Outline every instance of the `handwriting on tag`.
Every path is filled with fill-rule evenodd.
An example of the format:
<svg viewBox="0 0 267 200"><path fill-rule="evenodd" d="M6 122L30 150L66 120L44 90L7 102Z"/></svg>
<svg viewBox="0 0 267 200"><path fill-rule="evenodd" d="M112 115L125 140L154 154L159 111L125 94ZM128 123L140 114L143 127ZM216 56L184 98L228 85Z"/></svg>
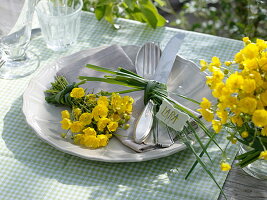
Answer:
<svg viewBox="0 0 267 200"><path fill-rule="evenodd" d="M176 130L177 131L181 131L185 125L187 120L189 120L189 116L186 114L174 108L172 104L171 104L165 100L163 100L163 101L158 112L157 111L156 117L168 126Z"/></svg>

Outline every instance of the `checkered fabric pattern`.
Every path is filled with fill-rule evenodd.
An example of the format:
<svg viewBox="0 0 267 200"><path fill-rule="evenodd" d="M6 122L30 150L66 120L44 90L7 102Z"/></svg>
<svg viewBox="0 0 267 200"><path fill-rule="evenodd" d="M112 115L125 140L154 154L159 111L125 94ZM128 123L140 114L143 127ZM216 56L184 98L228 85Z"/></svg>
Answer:
<svg viewBox="0 0 267 200"><path fill-rule="evenodd" d="M214 183L199 165L187 180L183 180L185 176L195 159L188 149L170 156L150 161L134 163L107 163L87 160L64 153L55 149L38 138L25 121L22 111L22 95L30 79L35 76L41 68L45 67L59 58L84 49L98 46L115 44L126 45L132 44L139 45L149 41L160 41L163 48L170 38L181 31L186 33L186 38L179 52L183 56L197 62L202 58L209 60L215 55L219 57L224 61L233 58L234 53L238 51L242 46L241 42L229 39L164 27L159 28L155 30L135 21L120 19L117 23L122 27L118 30L114 30L110 25L103 21L99 22L95 19L94 15L89 13L82 13L81 30L77 45L64 52L56 53L46 48L45 43L42 36L31 41L29 49L39 55L41 63L37 71L33 74L27 77L15 80L0 80L0 184L0 200L7 200L114 200L144 200L148 199L155 200L171 199L192 200L213 200L218 198L220 191ZM216 179L222 187L228 173L219 170L220 152L215 146L211 146L210 153L213 161L211 166ZM237 151L237 147L230 147L229 159L231 163ZM217 142L223 146L228 143L222 133Z"/></svg>

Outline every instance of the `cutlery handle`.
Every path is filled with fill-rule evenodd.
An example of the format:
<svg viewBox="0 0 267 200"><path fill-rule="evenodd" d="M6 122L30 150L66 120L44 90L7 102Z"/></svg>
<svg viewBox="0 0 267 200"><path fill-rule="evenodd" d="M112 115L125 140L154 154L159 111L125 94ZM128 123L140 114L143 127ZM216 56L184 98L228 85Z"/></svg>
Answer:
<svg viewBox="0 0 267 200"><path fill-rule="evenodd" d="M136 124L136 127L134 137L134 141L139 144L143 142L146 139L150 132L153 124L154 113L155 103L151 100L149 100L139 118Z"/></svg>

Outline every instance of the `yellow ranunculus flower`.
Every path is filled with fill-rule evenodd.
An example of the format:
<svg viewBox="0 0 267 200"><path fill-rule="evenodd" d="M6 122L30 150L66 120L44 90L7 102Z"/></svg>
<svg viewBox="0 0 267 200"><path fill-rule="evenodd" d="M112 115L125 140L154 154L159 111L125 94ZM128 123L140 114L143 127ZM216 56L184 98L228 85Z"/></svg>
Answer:
<svg viewBox="0 0 267 200"><path fill-rule="evenodd" d="M84 127L84 126L81 122L77 121L76 121L72 123L70 127L70 128L73 133L77 133L81 132Z"/></svg>
<svg viewBox="0 0 267 200"><path fill-rule="evenodd" d="M240 111L244 113L253 114L253 113L256 109L257 105L257 100L254 98L250 97L246 97L242 99L241 99L238 104L238 107Z"/></svg>
<svg viewBox="0 0 267 200"><path fill-rule="evenodd" d="M258 62L256 58L252 58L254 59L246 59L243 61L243 65L247 71L248 70L251 71L252 70L256 70L258 67Z"/></svg>
<svg viewBox="0 0 267 200"><path fill-rule="evenodd" d="M202 97L202 102L200 103L200 107L203 109L210 109L212 104L211 103L208 99L204 97L203 99Z"/></svg>
<svg viewBox="0 0 267 200"><path fill-rule="evenodd" d="M264 106L267 106L267 90L264 91L264 92L260 94L260 99Z"/></svg>
<svg viewBox="0 0 267 200"><path fill-rule="evenodd" d="M71 97L76 98L81 98L85 96L85 92L83 88L73 88L70 94Z"/></svg>
<svg viewBox="0 0 267 200"><path fill-rule="evenodd" d="M263 50L267 48L267 42L263 41L265 40L260 39L256 39L256 44L259 48L259 51Z"/></svg>
<svg viewBox="0 0 267 200"><path fill-rule="evenodd" d="M241 52L244 57L249 59L256 58L259 54L259 47L255 44L253 43L251 43L249 44L242 49Z"/></svg>
<svg viewBox="0 0 267 200"><path fill-rule="evenodd" d="M81 114L79 118L79 121L83 123L84 125L88 125L91 124L93 116L92 113L86 113L88 112Z"/></svg>
<svg viewBox="0 0 267 200"><path fill-rule="evenodd" d="M217 84L216 85L213 90L212 93L212 94L215 98L219 98L221 95L225 95L223 93L223 90L228 89L224 86L226 85L222 82L221 82Z"/></svg>
<svg viewBox="0 0 267 200"><path fill-rule="evenodd" d="M232 117L231 118L232 123L236 124L239 128L240 127L243 125L243 121L241 117L238 115L236 115Z"/></svg>
<svg viewBox="0 0 267 200"><path fill-rule="evenodd" d="M263 136L267 136L267 126L265 126L261 131L261 135Z"/></svg>
<svg viewBox="0 0 267 200"><path fill-rule="evenodd" d="M100 105L108 106L109 105L109 101L107 96L100 96L97 101L97 104Z"/></svg>
<svg viewBox="0 0 267 200"><path fill-rule="evenodd" d="M113 132L117 130L118 126L118 122L109 122L107 126L108 130L111 132Z"/></svg>
<svg viewBox="0 0 267 200"><path fill-rule="evenodd" d="M70 119L70 114L68 110L63 110L62 112L61 110L61 116L63 120L65 118Z"/></svg>
<svg viewBox="0 0 267 200"><path fill-rule="evenodd" d="M236 106L238 103L237 97L233 96L223 95L219 98L220 100L224 105L225 107L232 108L230 109L236 108Z"/></svg>
<svg viewBox="0 0 267 200"><path fill-rule="evenodd" d="M110 119L109 119L105 117L101 118L100 118L97 123L97 127L99 131L104 131L104 130L109 122L110 122Z"/></svg>
<svg viewBox="0 0 267 200"><path fill-rule="evenodd" d="M243 39L242 39L244 43L251 43L251 40L250 42L249 37L243 37Z"/></svg>
<svg viewBox="0 0 267 200"><path fill-rule="evenodd" d="M121 118L119 114L115 113L111 114L109 118L113 121L119 121Z"/></svg>
<svg viewBox="0 0 267 200"><path fill-rule="evenodd" d="M99 135L97 135L97 137L99 140L99 146L103 147L107 145L108 143L108 139L109 139L107 135L101 134Z"/></svg>
<svg viewBox="0 0 267 200"><path fill-rule="evenodd" d="M231 169L231 165L230 164L226 162L222 162L220 166L221 170L224 171L229 171Z"/></svg>
<svg viewBox="0 0 267 200"><path fill-rule="evenodd" d="M242 63L243 59L243 56L241 52L239 52L235 54L234 61L237 63Z"/></svg>
<svg viewBox="0 0 267 200"><path fill-rule="evenodd" d="M68 130L72 124L71 120L67 118L65 118L61 121L60 121L62 129Z"/></svg>
<svg viewBox="0 0 267 200"><path fill-rule="evenodd" d="M222 127L222 123L218 120L212 120L212 124L213 130L217 133L219 133L220 132Z"/></svg>
<svg viewBox="0 0 267 200"><path fill-rule="evenodd" d="M211 65L219 68L221 65L220 59L218 57L214 56L213 58L212 56L212 61Z"/></svg>
<svg viewBox="0 0 267 200"><path fill-rule="evenodd" d="M134 100L132 97L128 96L124 96L123 99L123 103L126 104L133 104Z"/></svg>
<svg viewBox="0 0 267 200"><path fill-rule="evenodd" d="M226 87L227 87L231 90L235 91L239 89L240 89L243 84L244 80L243 77L236 72L236 73L230 75L228 79L226 81Z"/></svg>
<svg viewBox="0 0 267 200"><path fill-rule="evenodd" d="M260 154L259 158L262 159L267 160L267 151L262 151Z"/></svg>
<svg viewBox="0 0 267 200"><path fill-rule="evenodd" d="M243 85L241 85L241 89L246 93L253 93L255 91L256 87L256 83L254 79L244 79Z"/></svg>
<svg viewBox="0 0 267 200"><path fill-rule="evenodd" d="M262 57L258 59L258 63L260 67L263 71L267 72L267 55L266 57Z"/></svg>
<svg viewBox="0 0 267 200"><path fill-rule="evenodd" d="M204 118L206 121L211 122L212 121L214 117L214 113L209 109L198 109L198 110Z"/></svg>
<svg viewBox="0 0 267 200"><path fill-rule="evenodd" d="M96 136L97 133L96 132L94 128L89 127L83 130L83 132L87 135L92 135Z"/></svg>
<svg viewBox="0 0 267 200"><path fill-rule="evenodd" d="M216 113L219 118L221 119L221 123L224 124L227 122L228 112L224 110L218 110Z"/></svg>
<svg viewBox="0 0 267 200"><path fill-rule="evenodd" d="M92 114L95 120L97 121L101 118L103 118L107 117L108 113L108 108L106 106L102 105L98 105L94 107L92 111Z"/></svg>
<svg viewBox="0 0 267 200"><path fill-rule="evenodd" d="M123 103L122 102L122 98L119 94L115 93L112 93L111 97L111 101L110 104L112 107L112 108L115 112L121 109L121 107Z"/></svg>
<svg viewBox="0 0 267 200"><path fill-rule="evenodd" d="M91 135L84 135L84 143L83 145L87 147L93 148L97 148L100 147L100 139L95 136Z"/></svg>
<svg viewBox="0 0 267 200"><path fill-rule="evenodd" d="M263 82L263 81L262 77L260 73L256 71L251 71L250 73L250 77L251 77L255 80L256 84L257 87L262 86Z"/></svg>
<svg viewBox="0 0 267 200"><path fill-rule="evenodd" d="M82 110L79 108L75 108L74 107L73 112L75 119L77 119L78 120L80 115L82 114Z"/></svg>
<svg viewBox="0 0 267 200"><path fill-rule="evenodd" d="M129 114L131 114L133 108L132 104L126 104L126 107L125 112L127 112Z"/></svg>
<svg viewBox="0 0 267 200"><path fill-rule="evenodd" d="M200 60L200 64L201 68L200 71L205 71L208 67L208 63L204 60Z"/></svg>
<svg viewBox="0 0 267 200"><path fill-rule="evenodd" d="M260 127L267 126L267 111L262 109L263 110L256 110L253 114L252 118L252 122L257 126Z"/></svg>
<svg viewBox="0 0 267 200"><path fill-rule="evenodd" d="M217 82L221 82L219 81L223 80L224 76L224 74L221 70L216 68L216 69L213 70L213 76L216 81Z"/></svg>

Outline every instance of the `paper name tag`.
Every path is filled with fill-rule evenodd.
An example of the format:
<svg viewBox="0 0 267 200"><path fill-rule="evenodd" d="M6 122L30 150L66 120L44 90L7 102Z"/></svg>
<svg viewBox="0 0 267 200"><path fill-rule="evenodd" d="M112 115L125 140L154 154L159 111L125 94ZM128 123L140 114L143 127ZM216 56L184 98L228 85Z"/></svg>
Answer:
<svg viewBox="0 0 267 200"><path fill-rule="evenodd" d="M171 104L165 100L163 100L163 101L158 112L157 111L156 117L168 126L176 130L177 131L181 131L185 125L187 120L189 120L189 116L186 114L174 108L172 104Z"/></svg>

